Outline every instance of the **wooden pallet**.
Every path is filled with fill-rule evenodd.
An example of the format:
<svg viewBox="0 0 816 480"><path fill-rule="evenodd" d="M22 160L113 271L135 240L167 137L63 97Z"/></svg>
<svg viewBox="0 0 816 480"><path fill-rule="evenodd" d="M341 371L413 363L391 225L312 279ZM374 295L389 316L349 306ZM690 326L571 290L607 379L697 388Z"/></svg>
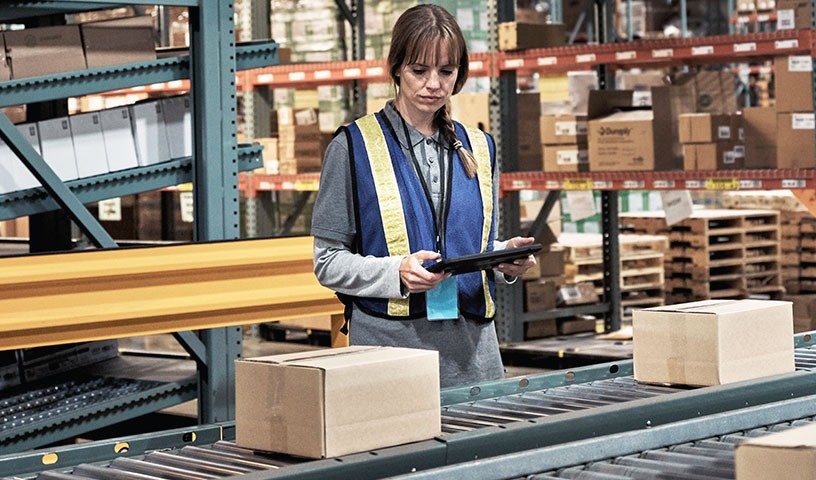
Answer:
<svg viewBox="0 0 816 480"><path fill-rule="evenodd" d="M601 234L583 233L564 233L558 236L558 245L567 251L567 260L572 263L579 263L584 261L601 260L603 256L603 238ZM637 235L623 234L618 237L620 254L621 258L627 258L642 253L662 253L668 250L668 239L661 235Z"/></svg>

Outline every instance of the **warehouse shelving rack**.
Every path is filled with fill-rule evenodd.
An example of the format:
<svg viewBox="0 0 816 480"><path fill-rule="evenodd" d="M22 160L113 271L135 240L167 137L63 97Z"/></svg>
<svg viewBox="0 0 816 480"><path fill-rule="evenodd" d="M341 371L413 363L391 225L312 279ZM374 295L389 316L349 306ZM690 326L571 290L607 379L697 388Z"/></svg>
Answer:
<svg viewBox="0 0 816 480"><path fill-rule="evenodd" d="M114 248L118 246L82 203L193 181L195 201L194 241L236 240L239 236L239 209L238 170L257 167L260 151L258 147L241 148L236 141L236 71L277 64L278 46L272 42L236 47L233 2L225 0L106 1L98 0L45 2L33 0L6 2L0 7L0 20L7 21L44 15L61 14L136 4L159 4L190 8L190 55L99 69L94 69L0 83L0 102L3 106L45 101L190 78L194 132L193 156L150 167L145 167L63 183L17 131L5 115L0 115L0 136L26 165L44 187L0 196L0 218L8 218L62 207L97 247ZM234 418L234 393L229 386L234 380L233 360L241 356L241 329L234 326L190 332L178 332L176 337L198 363L199 422L210 423ZM86 431L107 424L91 420L85 423Z"/></svg>

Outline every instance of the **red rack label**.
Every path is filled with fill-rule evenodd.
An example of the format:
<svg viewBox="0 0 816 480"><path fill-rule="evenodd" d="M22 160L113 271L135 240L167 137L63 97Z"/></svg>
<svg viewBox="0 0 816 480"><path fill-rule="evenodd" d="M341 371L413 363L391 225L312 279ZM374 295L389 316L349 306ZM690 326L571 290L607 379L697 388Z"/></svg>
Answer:
<svg viewBox="0 0 816 480"><path fill-rule="evenodd" d="M697 47L692 47L692 48L691 52L693 56L708 55L710 55L714 53L714 47L712 46L701 46Z"/></svg>
<svg viewBox="0 0 816 480"><path fill-rule="evenodd" d="M593 53L589 53L591 54L586 54L576 55L575 60L578 63L585 63L594 62L596 59L596 55Z"/></svg>
<svg viewBox="0 0 816 480"><path fill-rule="evenodd" d="M509 59L505 61L505 67L508 68L513 69L523 67L525 63L524 59Z"/></svg>
<svg viewBox="0 0 816 480"><path fill-rule="evenodd" d="M775 50L782 50L789 49L798 48L799 44L797 39L792 39L788 40L777 40L775 43Z"/></svg>
<svg viewBox="0 0 816 480"><path fill-rule="evenodd" d="M653 50L652 53L652 57L655 58L670 58L674 56L674 52L673 49L660 49L658 50Z"/></svg>
<svg viewBox="0 0 816 480"><path fill-rule="evenodd" d="M557 65L558 63L558 58L556 57L539 57L537 60L537 65L542 66Z"/></svg>
<svg viewBox="0 0 816 480"><path fill-rule="evenodd" d="M623 52L617 52L616 55L616 60L621 61L631 60L635 60L637 57L637 52L635 51L627 51Z"/></svg>
<svg viewBox="0 0 816 480"><path fill-rule="evenodd" d="M653 183L653 188L656 189L671 189L675 188L675 181L673 180L655 180Z"/></svg>
<svg viewBox="0 0 816 480"><path fill-rule="evenodd" d="M747 43L734 44L733 51L736 53L753 52L757 50L757 46L755 42L751 42Z"/></svg>

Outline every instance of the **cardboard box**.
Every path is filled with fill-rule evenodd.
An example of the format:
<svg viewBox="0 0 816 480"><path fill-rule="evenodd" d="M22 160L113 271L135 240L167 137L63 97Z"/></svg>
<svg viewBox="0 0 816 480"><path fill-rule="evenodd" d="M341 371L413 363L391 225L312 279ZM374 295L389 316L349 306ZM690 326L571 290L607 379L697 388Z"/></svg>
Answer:
<svg viewBox="0 0 816 480"><path fill-rule="evenodd" d="M545 145L542 147L544 151L544 172L585 172L589 171L589 158L588 147L585 143L581 145Z"/></svg>
<svg viewBox="0 0 816 480"><path fill-rule="evenodd" d="M652 92L653 110L631 110L636 99L633 91L594 91L590 93L589 120L589 157L590 171L652 171L679 169L682 164L681 158L676 158L672 152L674 136L672 132L669 103L671 98L669 87L653 87Z"/></svg>
<svg viewBox="0 0 816 480"><path fill-rule="evenodd" d="M597 320L593 318L575 318L573 319L558 319L558 335L570 335L578 333L591 332L596 332Z"/></svg>
<svg viewBox="0 0 816 480"><path fill-rule="evenodd" d="M557 319L553 318L549 318L545 319L539 319L534 321L526 322L524 324L525 333L524 338L529 339L543 338L556 336L558 334L557 323Z"/></svg>
<svg viewBox="0 0 816 480"><path fill-rule="evenodd" d="M156 56L152 16L138 16L134 17L86 23L81 25L82 43L88 68L95 68L137 62L155 60Z"/></svg>
<svg viewBox="0 0 816 480"><path fill-rule="evenodd" d="M814 121L814 113L785 113L778 115L777 120L777 167L781 169L812 168L816 167L816 144L814 140L816 136Z"/></svg>
<svg viewBox="0 0 816 480"><path fill-rule="evenodd" d="M451 97L451 113L453 118L460 119L466 124L474 128L477 128L490 133L489 105L489 93L485 92L478 92L474 93L460 93Z"/></svg>
<svg viewBox="0 0 816 480"><path fill-rule="evenodd" d="M771 107L750 107L743 110L744 142L746 146L751 145L755 145L776 146L777 142L776 138L777 134L777 113L775 108Z"/></svg>
<svg viewBox="0 0 816 480"><path fill-rule="evenodd" d="M585 144L587 141L587 128L588 130L587 117L584 115L545 115L540 117L540 128L541 144L548 145Z"/></svg>
<svg viewBox="0 0 816 480"><path fill-rule="evenodd" d="M109 171L113 172L125 169L134 168L139 166L129 107L125 106L101 111L100 116Z"/></svg>
<svg viewBox="0 0 816 480"><path fill-rule="evenodd" d="M633 314L633 351L635 379L642 382L709 386L792 372L794 368L792 304L788 302L755 300L707 300L688 303L635 310Z"/></svg>
<svg viewBox="0 0 816 480"><path fill-rule="evenodd" d="M441 432L438 352L434 351L400 348L359 346L237 360L235 376L236 394L236 443L241 447L311 458L334 457L433 438Z"/></svg>
<svg viewBox="0 0 816 480"><path fill-rule="evenodd" d="M701 143L724 142L733 142L736 138L736 132L732 133L732 124L731 115L703 113L692 113L679 115L679 140L681 144Z"/></svg>
<svg viewBox="0 0 816 480"><path fill-rule="evenodd" d="M529 312L550 310L556 308L557 295L560 288L565 282L563 275L561 276L541 278L536 280L527 281L524 283L525 297L525 311Z"/></svg>
<svg viewBox="0 0 816 480"><path fill-rule="evenodd" d="M78 178L78 172L71 131L68 116L51 119L37 122L43 159L52 169L62 181L74 180Z"/></svg>
<svg viewBox="0 0 816 480"><path fill-rule="evenodd" d="M498 25L499 50L503 51L525 49L557 47L565 45L566 35L564 24L546 24L511 22L503 22Z"/></svg>
<svg viewBox="0 0 816 480"><path fill-rule="evenodd" d="M789 301L793 303L794 332L797 333L816 330L816 295L812 294L802 294L800 295L785 295L783 298L784 301Z"/></svg>
<svg viewBox="0 0 816 480"><path fill-rule="evenodd" d="M744 168L745 164L745 158L744 149L737 151L733 143L715 142L717 143L703 143L683 144L684 164L684 170L689 171L717 170L740 169Z"/></svg>
<svg viewBox="0 0 816 480"><path fill-rule="evenodd" d="M563 286L559 289L556 302L558 306L569 306L596 303L600 300L595 290L594 284L590 282L582 282L576 284Z"/></svg>
<svg viewBox="0 0 816 480"><path fill-rule="evenodd" d="M518 150L519 154L518 161L518 170L523 171L541 171L543 167L543 155L541 149L540 126L541 107L539 92L517 94L517 112Z"/></svg>
<svg viewBox="0 0 816 480"><path fill-rule="evenodd" d="M808 30L812 28L812 4L810 0L776 0L777 10L777 30L789 30L793 29L800 30Z"/></svg>
<svg viewBox="0 0 816 480"><path fill-rule="evenodd" d="M158 99L134 104L130 108L130 114L138 158L139 166L147 166L171 160L169 143L162 105Z"/></svg>
<svg viewBox="0 0 816 480"><path fill-rule="evenodd" d="M735 449L735 480L765 480L774 478L788 480L808 480L812 479L816 470L816 424L797 427L763 436L752 438L738 444Z"/></svg>
<svg viewBox="0 0 816 480"><path fill-rule="evenodd" d="M83 53L79 27L75 25L58 26L9 31L5 32L6 53L10 61L12 78L17 79L86 69L85 57Z"/></svg>
<svg viewBox="0 0 816 480"><path fill-rule="evenodd" d="M812 58L808 55L790 56L775 57L774 62L775 88L776 100L775 106L777 113L785 113L813 111L813 65Z"/></svg>
<svg viewBox="0 0 816 480"><path fill-rule="evenodd" d="M183 95L181 96L166 97L161 100L163 109L170 149L170 155L172 159L177 159L191 157L193 153L193 137L190 99L189 95Z"/></svg>
<svg viewBox="0 0 816 480"><path fill-rule="evenodd" d="M97 111L69 116L74 148L77 161L78 177L83 178L108 173L109 169L101 123L101 115Z"/></svg>

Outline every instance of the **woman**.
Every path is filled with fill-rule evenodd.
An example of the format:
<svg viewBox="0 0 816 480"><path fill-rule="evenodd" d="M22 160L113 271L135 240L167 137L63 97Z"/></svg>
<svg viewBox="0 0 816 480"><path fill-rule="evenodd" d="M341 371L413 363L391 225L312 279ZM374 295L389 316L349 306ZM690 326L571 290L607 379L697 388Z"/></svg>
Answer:
<svg viewBox="0 0 816 480"><path fill-rule="evenodd" d="M507 242L494 242L498 182L493 138L452 121L446 106L451 95L458 93L468 77L468 56L465 40L454 18L438 5L420 4L404 12L395 24L387 64L397 92L379 113L359 119L334 138L327 149L313 219L315 272L321 284L336 291L346 307L351 345L382 345L439 350L440 357L440 383L444 387L502 378L503 371L494 324L494 280L492 271L455 275L428 272L424 267L439 259L531 244L534 239L516 237ZM532 256L495 268L513 281L536 262Z"/></svg>

